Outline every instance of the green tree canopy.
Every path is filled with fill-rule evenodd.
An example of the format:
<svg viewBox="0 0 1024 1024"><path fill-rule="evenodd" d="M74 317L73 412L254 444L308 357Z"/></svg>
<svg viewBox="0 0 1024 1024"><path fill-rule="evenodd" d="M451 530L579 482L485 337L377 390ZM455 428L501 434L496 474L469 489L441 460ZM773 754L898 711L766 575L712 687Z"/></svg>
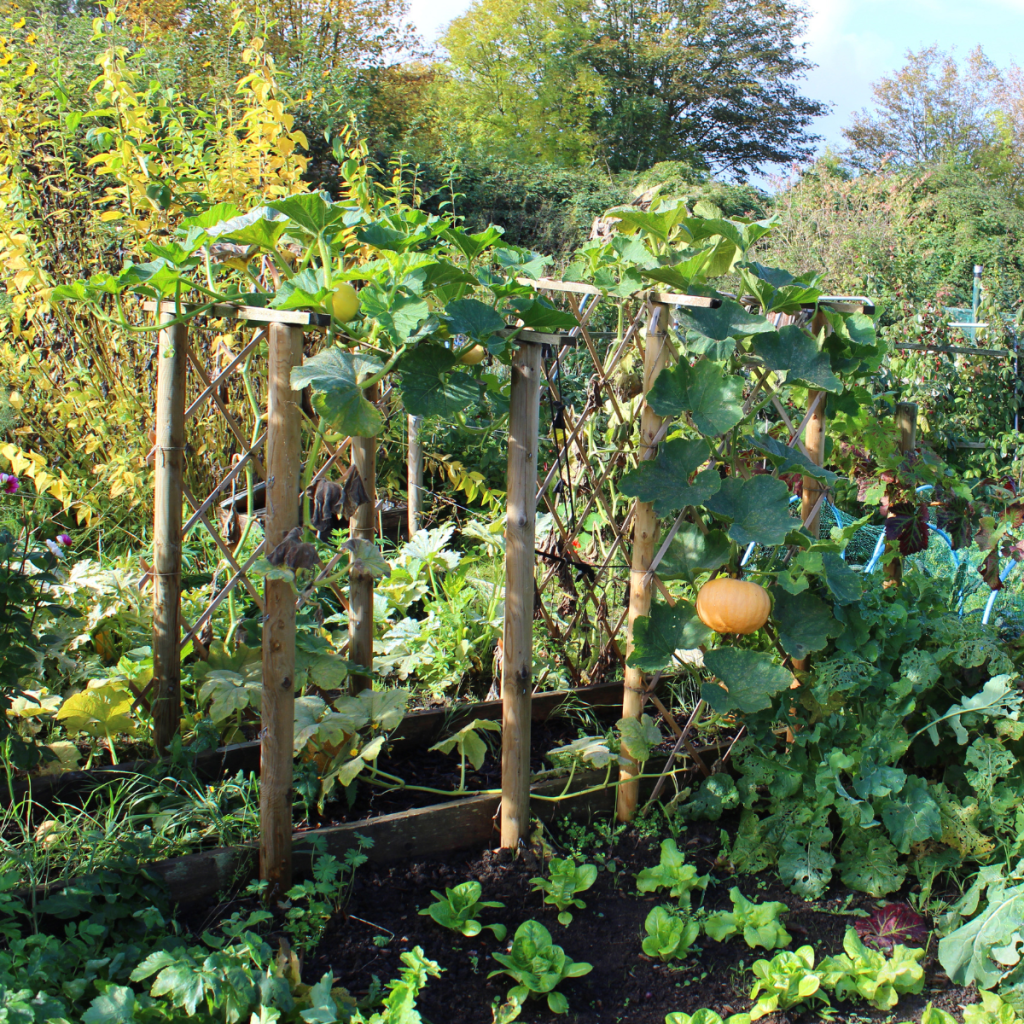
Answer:
<svg viewBox="0 0 1024 1024"><path fill-rule="evenodd" d="M580 0L477 0L467 13L453 22L442 42L448 53L449 96L465 138L478 145L486 141L536 159L588 162L597 157L612 170L643 170L662 160L682 159L707 168L724 170L740 178L769 164L809 157L815 137L807 133L812 118L827 111L825 105L800 95L795 84L811 66L797 41L807 17L791 0L608 0L596 5Z"/></svg>

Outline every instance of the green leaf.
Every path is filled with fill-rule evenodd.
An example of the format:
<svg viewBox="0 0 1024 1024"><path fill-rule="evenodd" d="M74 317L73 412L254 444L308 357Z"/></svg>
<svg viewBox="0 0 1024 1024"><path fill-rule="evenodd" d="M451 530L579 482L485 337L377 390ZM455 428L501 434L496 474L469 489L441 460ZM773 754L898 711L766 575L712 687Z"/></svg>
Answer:
<svg viewBox="0 0 1024 1024"><path fill-rule="evenodd" d="M705 352L717 359L728 358L735 349L735 340L759 333L774 332L774 328L762 315L749 313L738 303L725 298L718 309L702 307L680 308L677 314L678 331L685 337L689 350L696 352Z"/></svg>
<svg viewBox="0 0 1024 1024"><path fill-rule="evenodd" d="M480 398L482 386L471 374L452 371L459 364L449 349L435 344L424 344L407 351L399 361L396 367L401 374L400 390L406 411L411 415L444 417L448 421L454 420L456 414L476 404Z"/></svg>
<svg viewBox="0 0 1024 1024"><path fill-rule="evenodd" d="M938 947L938 960L954 984L965 986L975 983L981 988L991 988L998 984L1008 968L1015 966L1020 956L1012 946L1007 950L1008 943L1024 942L1022 923L1024 919L1024 883L1007 888L1000 885L990 886L987 905L968 922L940 940Z"/></svg>
<svg viewBox="0 0 1024 1024"><path fill-rule="evenodd" d="M832 486L839 479L838 474L816 465L797 447L792 447L766 434L759 434L743 438L741 443L745 443L758 450L783 474L800 473L825 482L827 486Z"/></svg>
<svg viewBox="0 0 1024 1024"><path fill-rule="evenodd" d="M700 505L719 490L721 479L716 469L707 469L697 474L691 484L689 477L712 456L707 442L702 439L687 439L679 438L660 444L655 459L641 462L636 469L624 474L620 486L623 493L651 503L659 516L689 505Z"/></svg>
<svg viewBox="0 0 1024 1024"><path fill-rule="evenodd" d="M109 984L103 993L92 1000L89 1007L82 1016L82 1024L133 1024L136 1020L137 1000L134 992L130 987ZM12 1016L10 1020L17 1020L20 1018Z"/></svg>
<svg viewBox="0 0 1024 1024"><path fill-rule="evenodd" d="M882 819L897 849L902 853L908 853L913 843L940 838L942 834L942 825L939 805L929 792L925 781L917 776L910 776L901 792L884 801L882 813Z"/></svg>
<svg viewBox="0 0 1024 1024"><path fill-rule="evenodd" d="M863 594L863 581L860 575L850 568L844 560L838 554L825 552L821 554L825 581L833 596L840 605L849 605L858 602Z"/></svg>
<svg viewBox="0 0 1024 1024"><path fill-rule="evenodd" d="M318 269L308 268L282 284L271 303L272 308L285 310L300 309L321 309L331 292L323 283L323 272Z"/></svg>
<svg viewBox="0 0 1024 1024"><path fill-rule="evenodd" d="M374 287L362 288L359 294L362 309L368 316L377 321L396 347L403 345L415 334L420 324L430 316L430 310L426 301L415 295L405 295L401 294L393 296Z"/></svg>
<svg viewBox="0 0 1024 1024"><path fill-rule="evenodd" d="M698 574L716 569L727 562L732 552L730 541L723 531L711 530L706 535L695 525L683 522L679 528L656 571L663 580L686 579L692 582Z"/></svg>
<svg viewBox="0 0 1024 1024"><path fill-rule="evenodd" d="M674 607L664 604L655 604L648 615L634 620L634 649L629 656L627 664L647 672L652 672L667 668L673 663L673 652L678 649L694 649L704 642L710 634L710 630L697 617L694 605L680 600Z"/></svg>
<svg viewBox="0 0 1024 1024"><path fill-rule="evenodd" d="M314 398L314 408L341 432L352 436L369 437L375 436L383 425L383 418L375 406L368 401L358 383L360 377L371 375L382 368L380 363L375 359L334 346L304 360L301 366L293 367L291 373L292 390L298 390L311 385L317 393Z"/></svg>
<svg viewBox="0 0 1024 1024"><path fill-rule="evenodd" d="M781 588L773 588L772 592L774 601L772 617L778 628L779 641L787 654L796 659L806 658L810 652L822 650L826 645L829 638L838 636L845 628L835 617L830 607L815 595L808 591L794 595Z"/></svg>
<svg viewBox="0 0 1024 1024"><path fill-rule="evenodd" d="M476 299L461 299L447 304L445 311L452 334L463 334L478 342L485 342L492 335L506 326L504 318L492 307Z"/></svg>
<svg viewBox="0 0 1024 1024"><path fill-rule="evenodd" d="M632 718L621 718L616 725L627 753L636 761L645 761L649 759L652 748L660 744L663 738L656 724L650 716L643 714L640 719Z"/></svg>
<svg viewBox="0 0 1024 1024"><path fill-rule="evenodd" d="M833 836L827 826L818 824L805 826L791 831L784 837L778 866L780 875L791 887L794 892L806 899L817 899L825 890L830 882L835 859L825 846L831 842Z"/></svg>
<svg viewBox="0 0 1024 1024"><path fill-rule="evenodd" d="M806 386L836 393L843 392L843 384L832 372L828 355L819 349L817 341L803 330L795 325L783 326L777 333L764 334L754 339L752 347L754 353L762 359L767 367L774 371L786 371L788 383L802 383Z"/></svg>
<svg viewBox="0 0 1024 1024"><path fill-rule="evenodd" d="M326 191L296 195L271 202L267 206L289 218L293 224L309 234L315 236L319 235L327 228L341 221L347 211L343 205L332 203Z"/></svg>
<svg viewBox="0 0 1024 1024"><path fill-rule="evenodd" d="M500 242L503 234L503 229L494 225L489 225L485 231L474 234L470 234L458 228L449 227L442 233L444 238L450 242L469 260L473 260L486 250Z"/></svg>
<svg viewBox="0 0 1024 1024"><path fill-rule="evenodd" d="M714 251L714 246L702 250L681 263L670 266L662 266L640 270L641 275L645 278L666 285L682 293L687 293L694 282L702 277Z"/></svg>
<svg viewBox="0 0 1024 1024"><path fill-rule="evenodd" d="M242 245L253 246L268 250L273 250L288 224L287 218L266 206L259 206L243 215L232 216L212 222L207 229L207 233L213 238L222 238ZM217 210L231 204L218 204L199 218L190 218L182 223L189 224L194 220L198 225L201 219L207 219Z"/></svg>
<svg viewBox="0 0 1024 1024"><path fill-rule="evenodd" d="M540 332L555 332L561 330L569 330L579 325L575 315L557 309L544 300L537 298L526 298L517 296L509 300L526 328Z"/></svg>
<svg viewBox="0 0 1024 1024"><path fill-rule="evenodd" d="M788 688L792 681L792 675L780 665L776 664L764 653L731 647L720 647L704 654L704 665L726 688L713 683L702 684L701 696L716 711L721 714L735 709L747 714L771 708L770 697Z"/></svg>
<svg viewBox="0 0 1024 1024"><path fill-rule="evenodd" d="M742 406L743 378L727 373L712 360L705 358L697 361L692 368L685 360L659 375L649 393L648 402L653 410L663 417L675 416L683 412L689 412L698 431L706 435L719 435L725 433L742 420Z"/></svg>
<svg viewBox="0 0 1024 1024"><path fill-rule="evenodd" d="M705 501L706 508L729 522L728 536L739 545L754 543L769 546L783 543L794 522L789 513L789 490L781 480L764 475L756 475L746 480L739 477L730 477L723 481L717 493Z"/></svg>
<svg viewBox="0 0 1024 1024"><path fill-rule="evenodd" d="M878 898L895 891L902 885L907 873L907 865L898 863L898 853L892 843L876 830L870 833L856 830L848 832L842 850L842 858L839 863L840 876L843 882L851 888Z"/></svg>

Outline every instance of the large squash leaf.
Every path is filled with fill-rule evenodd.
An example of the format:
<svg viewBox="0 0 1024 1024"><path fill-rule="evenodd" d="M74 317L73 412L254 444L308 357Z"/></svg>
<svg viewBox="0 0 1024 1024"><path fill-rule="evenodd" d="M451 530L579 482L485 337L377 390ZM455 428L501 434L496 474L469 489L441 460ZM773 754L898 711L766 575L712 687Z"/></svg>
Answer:
<svg viewBox="0 0 1024 1024"><path fill-rule="evenodd" d="M790 672L761 652L722 646L704 654L704 665L725 687L712 683L702 684L701 696L716 712L723 713L735 710L745 713L754 713L771 707L771 697L789 687L793 678Z"/></svg>
<svg viewBox="0 0 1024 1024"><path fill-rule="evenodd" d="M742 406L743 378L729 374L711 359L699 359L692 368L685 360L659 375L648 396L648 402L653 410L663 416L675 416L683 412L689 412L698 431L706 435L719 435L725 433L741 421L743 415Z"/></svg>
<svg viewBox="0 0 1024 1024"><path fill-rule="evenodd" d="M843 392L843 384L832 372L829 356L820 350L815 339L795 325L788 325L781 328L777 333L765 334L755 338L752 346L754 353L762 359L767 367L774 371L786 371L787 383L800 383L806 386L836 393Z"/></svg>
<svg viewBox="0 0 1024 1024"><path fill-rule="evenodd" d="M704 504L721 486L721 478L715 469L707 469L697 474L691 484L688 478L711 457L710 446L702 439L680 439L662 443L655 458L641 463L638 467L623 476L620 487L623 493L652 504L657 515L664 515L687 506Z"/></svg>
<svg viewBox="0 0 1024 1024"><path fill-rule="evenodd" d="M813 463L799 448L789 446L765 433L744 438L743 442L758 450L782 473L799 473L823 481L830 487L839 479L837 474Z"/></svg>
<svg viewBox="0 0 1024 1024"><path fill-rule="evenodd" d="M294 391L311 385L316 393L313 400L314 406L323 417L340 431L353 436L374 437L383 425L383 418L375 406L366 399L358 379L377 372L383 367L376 359L350 352L336 346L323 350L291 370L291 386Z"/></svg>
<svg viewBox="0 0 1024 1024"><path fill-rule="evenodd" d="M711 631L697 617L694 606L684 601L680 601L673 607L662 603L652 607L649 615L636 619L634 626L634 648L628 659L628 665L650 672L658 671L669 667L673 662L673 654L678 649L694 649L706 640Z"/></svg>
<svg viewBox="0 0 1024 1024"><path fill-rule="evenodd" d="M706 535L695 525L682 522L657 569L659 577L666 580L683 578L692 581L697 574L714 570L727 562L733 549L724 531L710 530Z"/></svg>
<svg viewBox="0 0 1024 1024"><path fill-rule="evenodd" d="M694 352L707 354L716 359L728 358L734 352L736 339L760 333L774 332L774 327L762 316L748 312L737 302L725 298L718 309L699 307L679 310L677 314L678 329L686 340L688 348Z"/></svg>
<svg viewBox="0 0 1024 1024"><path fill-rule="evenodd" d="M704 502L709 510L731 523L727 531L730 538L741 545L756 543L767 546L783 543L793 524L789 511L789 490L781 480L763 475L758 475L746 480L739 477L731 477L722 482L716 493Z"/></svg>
<svg viewBox="0 0 1024 1024"><path fill-rule="evenodd" d="M400 390L406 411L411 415L428 416L440 416L453 421L456 413L463 411L478 402L481 392L481 384L469 373L452 371L459 364L450 350L436 344L418 346L406 352L396 365L401 374Z"/></svg>
<svg viewBox="0 0 1024 1024"><path fill-rule="evenodd" d="M772 588L774 603L772 616L778 628L779 641L787 654L796 659L806 658L810 652L822 650L826 645L829 638L837 636L845 627L836 619L830 607L808 590L794 595L781 588Z"/></svg>
<svg viewBox="0 0 1024 1024"><path fill-rule="evenodd" d="M842 849L842 857L839 863L840 876L843 882L852 889L864 892L878 898L893 892L901 886L906 876L907 866L898 862L898 854L893 844L876 830L870 833L863 830L850 830Z"/></svg>

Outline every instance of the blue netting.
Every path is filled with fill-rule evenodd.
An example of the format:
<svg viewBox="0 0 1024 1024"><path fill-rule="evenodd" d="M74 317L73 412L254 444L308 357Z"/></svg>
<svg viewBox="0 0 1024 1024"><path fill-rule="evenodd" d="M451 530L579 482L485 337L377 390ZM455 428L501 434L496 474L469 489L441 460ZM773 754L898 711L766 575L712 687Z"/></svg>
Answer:
<svg viewBox="0 0 1024 1024"><path fill-rule="evenodd" d="M987 554L975 545L954 552L950 537L935 524L933 510L928 548L904 559L904 571L921 573L948 586L948 604L962 615L980 618L1005 635L1024 636L1024 569L1018 570L1017 563L1008 558L1000 565L1003 588L992 592L977 570ZM867 573L880 572L884 543L884 529L869 525L860 528L848 544L843 557L853 569ZM854 522L855 518L825 501L820 510L820 534L826 538L833 527L845 527ZM779 548L770 553L750 546L743 561L765 570L778 569ZM790 506L794 519L800 517L800 501L794 497Z"/></svg>

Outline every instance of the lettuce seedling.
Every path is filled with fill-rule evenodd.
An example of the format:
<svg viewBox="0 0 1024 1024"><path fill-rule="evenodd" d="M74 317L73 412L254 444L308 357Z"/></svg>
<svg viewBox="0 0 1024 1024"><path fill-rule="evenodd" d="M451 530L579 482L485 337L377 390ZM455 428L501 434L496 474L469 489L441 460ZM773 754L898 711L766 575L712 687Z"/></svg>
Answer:
<svg viewBox="0 0 1024 1024"><path fill-rule="evenodd" d="M924 972L918 961L924 957L925 950L896 945L893 949L891 958L886 958L883 953L868 949L858 936L853 927L846 929L843 946L846 953L824 959L819 966L823 985L834 990L837 997L844 1000L853 997L861 998L877 1009L886 1010L895 1006L901 994L919 994L924 986Z"/></svg>
<svg viewBox="0 0 1024 1024"><path fill-rule="evenodd" d="M794 952L782 950L771 959L758 959L751 968L756 980L749 997L757 1002L749 1013L752 1021L778 1010L788 1009L813 998L829 1004L829 999L821 990L822 976L814 970L814 951L810 945L805 945Z"/></svg>
<svg viewBox="0 0 1024 1024"><path fill-rule="evenodd" d="M597 866L589 864L577 865L572 858L553 858L550 862L550 878L537 877L530 880L535 890L546 892L544 902L554 906L559 910L558 921L564 926L568 926L572 919L571 906L582 910L586 906L585 902L575 897L577 893L589 889L596 881L598 872Z"/></svg>
<svg viewBox="0 0 1024 1024"><path fill-rule="evenodd" d="M490 972L488 978L505 973L519 983L508 992L508 998L524 1002L532 994L546 994L548 1007L552 1012L561 1014L568 1012L568 1001L562 993L553 991L563 979L584 976L593 969L590 963L572 961L559 946L553 944L550 934L544 926L535 920L528 920L517 928L509 954L493 953L492 957L500 963L504 969Z"/></svg>
<svg viewBox="0 0 1024 1024"><path fill-rule="evenodd" d="M660 889L668 889L670 896L677 899L680 909L690 909L690 891L706 888L710 876L698 876L695 866L685 864L684 856L673 839L666 839L661 844L661 856L659 865L641 870L637 877L637 888L640 893L654 892Z"/></svg>
<svg viewBox="0 0 1024 1024"><path fill-rule="evenodd" d="M1022 1018L1018 1016L1011 1005L995 992L979 990L980 1003L962 1006L964 1024L1021 1024ZM952 1015L928 1002L921 1019L921 1024L959 1024Z"/></svg>
<svg viewBox="0 0 1024 1024"><path fill-rule="evenodd" d="M506 927L499 923L484 925L476 919L483 908L501 908L505 904L495 901L481 901L482 887L478 881L471 880L459 884L453 888L446 888L445 895L433 889L432 894L437 901L429 906L418 911L419 915L429 915L437 923L446 928L457 931L468 937L476 936L485 928L491 930L498 941L503 940L507 933Z"/></svg>
<svg viewBox="0 0 1024 1024"><path fill-rule="evenodd" d="M754 903L746 898L736 886L730 890L730 897L734 908L732 912L720 912L710 915L705 925L706 935L717 941L722 941L741 933L750 948L762 947L769 950L787 946L793 940L778 919L780 914L788 911L786 904L779 902Z"/></svg>
<svg viewBox="0 0 1024 1024"><path fill-rule="evenodd" d="M695 1011L692 1015L679 1011L671 1012L665 1016L665 1024L751 1024L751 1016L747 1013L734 1014L724 1020L720 1015L712 1010L703 1008Z"/></svg>
<svg viewBox="0 0 1024 1024"><path fill-rule="evenodd" d="M699 935L699 924L695 921L681 918L669 908L662 906L655 906L646 918L645 927L649 937L642 939L642 949L646 955L658 958L665 962L675 959L683 959L688 951Z"/></svg>

